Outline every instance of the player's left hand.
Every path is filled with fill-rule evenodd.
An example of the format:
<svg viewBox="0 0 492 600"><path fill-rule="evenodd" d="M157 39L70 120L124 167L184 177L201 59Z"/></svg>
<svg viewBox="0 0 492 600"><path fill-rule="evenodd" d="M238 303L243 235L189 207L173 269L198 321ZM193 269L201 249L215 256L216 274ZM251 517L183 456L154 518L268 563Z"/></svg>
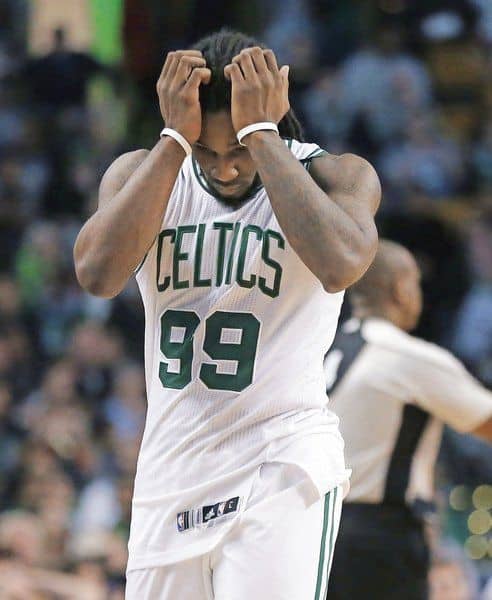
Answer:
<svg viewBox="0 0 492 600"><path fill-rule="evenodd" d="M258 47L250 47L242 50L224 69L224 74L231 82L231 113L233 125L236 132L251 124L259 122L273 122L277 124L284 116L290 108L288 96L288 80L289 66L284 66L279 69L276 58L272 50L265 50Z"/></svg>

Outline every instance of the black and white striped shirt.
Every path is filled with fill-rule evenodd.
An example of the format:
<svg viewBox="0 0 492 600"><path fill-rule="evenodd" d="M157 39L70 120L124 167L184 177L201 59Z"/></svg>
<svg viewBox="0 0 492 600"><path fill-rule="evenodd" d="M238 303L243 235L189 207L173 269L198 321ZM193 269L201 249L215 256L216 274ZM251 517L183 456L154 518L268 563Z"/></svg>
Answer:
<svg viewBox="0 0 492 600"><path fill-rule="evenodd" d="M333 345L325 359L325 370L330 409L340 417L340 429L345 441L346 466L352 469L351 489L345 501L371 503L412 504L415 500L432 501L434 472L444 422L460 432L469 432L487 420L492 414L492 393L481 386L449 352L435 345L411 336L384 319L371 318L361 322L355 319L348 321L339 329Z"/></svg>

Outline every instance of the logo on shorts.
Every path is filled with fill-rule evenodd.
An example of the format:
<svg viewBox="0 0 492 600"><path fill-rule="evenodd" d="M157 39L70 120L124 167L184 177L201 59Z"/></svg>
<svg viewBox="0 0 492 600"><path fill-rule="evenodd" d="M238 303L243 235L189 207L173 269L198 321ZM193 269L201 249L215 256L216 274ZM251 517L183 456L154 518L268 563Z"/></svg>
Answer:
<svg viewBox="0 0 492 600"><path fill-rule="evenodd" d="M205 523L208 521L217 517L217 512L216 514L215 506L204 506L202 509L203 519L202 517L202 522Z"/></svg>
<svg viewBox="0 0 492 600"><path fill-rule="evenodd" d="M206 505L199 508L181 512L177 514L177 528L180 533L195 526L202 525L209 523L217 518L228 514L237 511L239 506L240 497L238 496L219 502L213 505Z"/></svg>
<svg viewBox="0 0 492 600"><path fill-rule="evenodd" d="M205 523L211 520L229 513L234 512L237 510L239 502L239 497L235 497L228 500L217 503L213 505L207 505L202 508L202 523Z"/></svg>
<svg viewBox="0 0 492 600"><path fill-rule="evenodd" d="M185 531L185 530L189 529L190 525L190 511L184 511L186 512L182 512L178 513L177 518L177 527L179 532Z"/></svg>

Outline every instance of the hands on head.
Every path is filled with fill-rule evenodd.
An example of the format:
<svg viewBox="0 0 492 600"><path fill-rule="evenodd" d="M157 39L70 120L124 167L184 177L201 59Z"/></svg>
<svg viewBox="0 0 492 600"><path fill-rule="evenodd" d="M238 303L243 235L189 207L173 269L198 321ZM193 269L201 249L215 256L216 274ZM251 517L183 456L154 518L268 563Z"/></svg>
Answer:
<svg viewBox="0 0 492 600"><path fill-rule="evenodd" d="M231 115L233 126L236 132L250 124L267 121L278 124L290 108L288 97L288 66L278 67L276 58L272 50L255 47L243 49L224 69L224 77L231 82ZM179 132L191 145L200 138L202 120L199 98L199 86L210 83L212 75L200 51L192 50L170 52L167 56L157 86L161 114L167 126Z"/></svg>

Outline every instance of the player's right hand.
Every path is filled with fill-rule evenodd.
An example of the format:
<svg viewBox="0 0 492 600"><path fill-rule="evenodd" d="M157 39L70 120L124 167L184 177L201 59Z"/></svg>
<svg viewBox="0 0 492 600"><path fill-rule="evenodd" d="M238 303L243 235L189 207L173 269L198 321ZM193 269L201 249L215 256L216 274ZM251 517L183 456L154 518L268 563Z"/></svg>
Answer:
<svg viewBox="0 0 492 600"><path fill-rule="evenodd" d="M159 99L160 110L166 126L179 132L191 144L195 143L200 136L202 120L199 98L199 85L208 84L211 77L211 70L206 67L206 62L200 51L191 50L169 52L156 86Z"/></svg>

